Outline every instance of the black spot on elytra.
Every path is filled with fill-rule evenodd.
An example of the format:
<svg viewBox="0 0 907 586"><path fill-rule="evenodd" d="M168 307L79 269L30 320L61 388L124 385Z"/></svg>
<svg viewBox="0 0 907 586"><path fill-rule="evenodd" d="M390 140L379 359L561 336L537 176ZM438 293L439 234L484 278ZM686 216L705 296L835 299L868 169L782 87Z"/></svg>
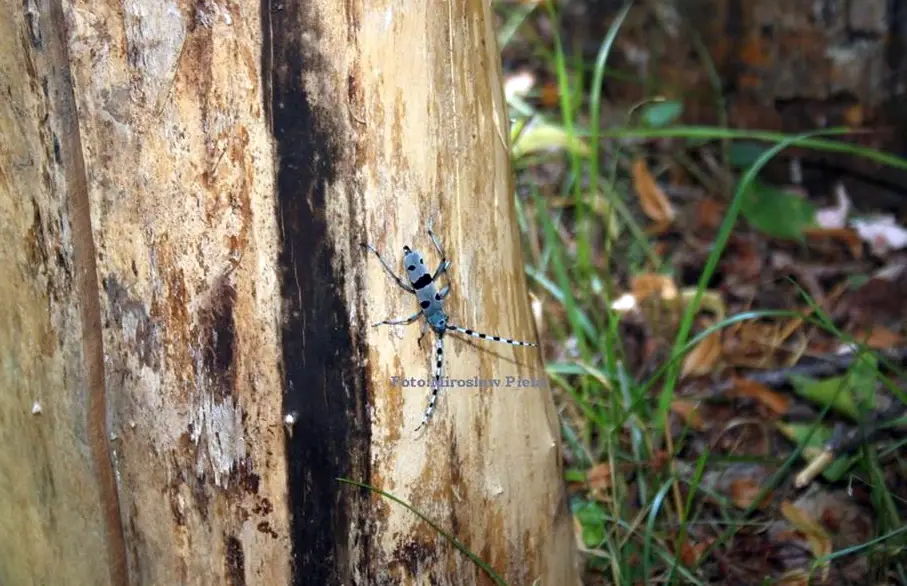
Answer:
<svg viewBox="0 0 907 586"><path fill-rule="evenodd" d="M245 586L244 554L241 543L235 536L227 535L224 538L225 561L226 567L226 578L230 586Z"/></svg>
<svg viewBox="0 0 907 586"><path fill-rule="evenodd" d="M422 309L426 309L431 305L429 301L424 300L420 302L420 305Z"/></svg>
<svg viewBox="0 0 907 586"><path fill-rule="evenodd" d="M439 356L442 355L443 351L441 347L438 347L437 349L437 353Z"/></svg>
<svg viewBox="0 0 907 586"><path fill-rule="evenodd" d="M415 265L409 265L407 268L407 270L411 272L415 270Z"/></svg>
<svg viewBox="0 0 907 586"><path fill-rule="evenodd" d="M416 281L411 284L416 290L420 290L425 287L431 284L432 280L431 275L425 273Z"/></svg>
<svg viewBox="0 0 907 586"><path fill-rule="evenodd" d="M352 546L347 536L351 524L367 522L357 516L368 509L371 495L339 485L337 477L369 478L370 427L365 414L366 397L365 370L358 363L365 351L359 333L365 324L349 322L354 313L344 293L350 276L334 247L333 222L327 212L341 204L353 218L360 216L355 187L343 195L326 187L341 181L341 165L347 165L351 144L342 144L348 109L337 103L318 108L304 80L317 80L327 95L336 88L341 97L346 89L332 87L332 64L320 53L325 37L317 12L303 0L281 0L279 11L275 0L261 0L260 16L263 45L261 64L265 115L276 147L277 218L283 239L278 254L283 307L281 340L284 366L283 412L300 414L293 433L286 438L287 486L290 512L289 541L292 547L293 585L323 584L331 586L354 583L353 576L359 571L369 583L368 569L356 566L361 559L367 565L370 546L367 532ZM354 290L366 289L357 276ZM338 393L335 389L350 389L350 393Z"/></svg>
<svg viewBox="0 0 907 586"><path fill-rule="evenodd" d="M440 293L437 293L435 296L435 300L440 301L442 298Z"/></svg>
<svg viewBox="0 0 907 586"><path fill-rule="evenodd" d="M465 332L466 334L471 335L473 334L472 330L468 329L466 329Z"/></svg>

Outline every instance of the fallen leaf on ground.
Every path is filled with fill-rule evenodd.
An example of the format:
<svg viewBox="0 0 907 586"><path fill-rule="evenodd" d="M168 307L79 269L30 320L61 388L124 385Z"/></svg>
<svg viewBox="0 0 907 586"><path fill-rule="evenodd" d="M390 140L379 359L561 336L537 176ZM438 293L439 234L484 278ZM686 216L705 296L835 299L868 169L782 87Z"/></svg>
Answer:
<svg viewBox="0 0 907 586"><path fill-rule="evenodd" d="M782 575L777 583L777 586L809 586L810 582L810 575L804 570L797 569L799 570L792 570Z"/></svg>
<svg viewBox="0 0 907 586"><path fill-rule="evenodd" d="M844 110L842 116L845 123L852 128L857 128L863 125L865 114L861 104L853 104Z"/></svg>
<svg viewBox="0 0 907 586"><path fill-rule="evenodd" d="M699 298L697 312L708 312L714 315L718 321L723 320L726 312L725 304L720 292L711 289L703 290ZM697 288L693 287L688 287L679 293L684 305L692 304L699 292Z"/></svg>
<svg viewBox="0 0 907 586"><path fill-rule="evenodd" d="M672 458L670 453L664 450L656 450L653 454L649 463L652 470L656 473L660 473L671 460Z"/></svg>
<svg viewBox="0 0 907 586"><path fill-rule="evenodd" d="M698 402L685 399L674 399L671 405L671 410L680 417L692 428L697 431L705 431L708 427L701 414L698 410Z"/></svg>
<svg viewBox="0 0 907 586"><path fill-rule="evenodd" d="M804 534L816 559L832 554L832 541L829 535L819 522L789 501L784 501L781 506L782 513L791 525L799 531ZM823 581L827 579L830 568L829 562L824 562L822 571Z"/></svg>
<svg viewBox="0 0 907 586"><path fill-rule="evenodd" d="M549 82L543 85L539 93L539 100L544 109L553 109L560 103L560 91L556 82Z"/></svg>
<svg viewBox="0 0 907 586"><path fill-rule="evenodd" d="M728 251L720 264L723 274L734 276L744 283L758 282L760 274L764 271L764 257L755 239L735 237L730 240Z"/></svg>
<svg viewBox="0 0 907 586"><path fill-rule="evenodd" d="M831 551L838 551L864 544L874 536L874 516L870 508L860 503L863 499L851 495L847 488L832 490L826 487L818 487L804 492L792 504L825 530L831 539ZM835 578L844 578L839 582L862 584L869 571L871 556L857 556L839 557L835 562ZM768 528L767 535L774 541L782 541L778 535L791 532L791 523L785 520L774 521ZM806 546L805 531L803 536L796 535L785 541L800 541L802 546ZM819 583L814 573L813 584ZM787 569L795 569L789 565Z"/></svg>
<svg viewBox="0 0 907 586"><path fill-rule="evenodd" d="M886 272L891 272L888 267L878 272L855 289L844 293L834 311L856 327L860 326L866 328L878 323L889 323L903 320L903 293L907 286L907 282L898 265L889 265L895 272L889 276Z"/></svg>
<svg viewBox="0 0 907 586"><path fill-rule="evenodd" d="M854 335L855 339L874 349L889 349L903 345L905 340L903 336L881 325L873 325L868 332L861 332Z"/></svg>
<svg viewBox="0 0 907 586"><path fill-rule="evenodd" d="M678 290L673 280L670 276L654 273L645 273L634 276L631 282L631 292L638 304L650 297L656 295L661 299L669 301L676 299L678 296Z"/></svg>
<svg viewBox="0 0 907 586"><path fill-rule="evenodd" d="M837 240L845 244L848 248L853 257L857 259L862 258L863 250L863 242L855 230L847 227L839 228L807 228L803 231L807 237L814 240L823 239Z"/></svg>
<svg viewBox="0 0 907 586"><path fill-rule="evenodd" d="M689 537L681 545L677 554L681 562L687 567L693 567L698 564L703 554L713 541L713 539L707 539L703 541L692 543Z"/></svg>
<svg viewBox="0 0 907 586"><path fill-rule="evenodd" d="M739 478L730 482L730 497L735 506L741 509L747 509L753 504L762 490L761 486L756 480L748 478ZM758 507L764 507L771 501L771 490L763 498Z"/></svg>
<svg viewBox="0 0 907 586"><path fill-rule="evenodd" d="M753 380L742 378L734 378L734 385L730 393L733 396L751 398L766 406L778 415L786 414L790 406L790 400L786 397Z"/></svg>
<svg viewBox="0 0 907 586"><path fill-rule="evenodd" d="M781 349L784 339L781 332L782 324L776 322L756 321L747 321L730 327L725 337L724 354L725 361L734 366L761 368L767 368L777 361L777 355Z"/></svg>
<svg viewBox="0 0 907 586"><path fill-rule="evenodd" d="M676 213L663 191L658 185L648 168L644 158L637 158L632 165L632 174L633 184L644 213L659 227L666 227L675 219Z"/></svg>
<svg viewBox="0 0 907 586"><path fill-rule="evenodd" d="M747 462L737 462L724 466L716 466L703 474L700 484L703 490L727 496L731 503L746 509L753 502L763 484L769 478L769 470L763 466ZM768 503L771 497L770 491L766 496L763 504ZM741 504L735 504L736 499Z"/></svg>
<svg viewBox="0 0 907 586"><path fill-rule="evenodd" d="M590 468L587 474L587 481L590 491L601 492L610 487L612 483L612 477L610 463L600 463Z"/></svg>
<svg viewBox="0 0 907 586"><path fill-rule="evenodd" d="M726 207L716 199L711 197L707 197L700 200L696 205L692 219L694 231L712 231L717 230L724 218Z"/></svg>
<svg viewBox="0 0 907 586"><path fill-rule="evenodd" d="M705 337L685 358L682 367L681 378L693 376L702 376L712 372L721 357L722 352L721 341L721 331L719 330Z"/></svg>

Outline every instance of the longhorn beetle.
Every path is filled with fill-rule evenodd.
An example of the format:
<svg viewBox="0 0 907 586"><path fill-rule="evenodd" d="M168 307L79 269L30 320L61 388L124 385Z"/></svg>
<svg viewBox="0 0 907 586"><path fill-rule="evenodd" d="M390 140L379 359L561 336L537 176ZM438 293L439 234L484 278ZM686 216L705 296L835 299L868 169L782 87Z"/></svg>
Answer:
<svg viewBox="0 0 907 586"><path fill-rule="evenodd" d="M478 338L519 346L535 347L537 344L477 332L473 330L450 324L443 304L450 291L450 277L448 271L451 263L446 257L432 229L431 219L427 227L427 232L431 241L441 258L441 262L432 275L424 264L423 255L407 246L403 246L403 260L409 282L409 286L397 275L372 244L364 243L360 244L376 255L386 271L401 289L415 295L420 305L419 311L406 318L389 319L376 323L372 327L383 325L408 325L420 318L424 318L419 340L420 344L429 327L436 333L437 338L433 355L435 366L431 397L421 423L414 431L417 431L428 422L432 414L439 392L442 375L444 352L444 336L446 332L452 331ZM448 285L439 290L435 284L443 273L448 279Z"/></svg>

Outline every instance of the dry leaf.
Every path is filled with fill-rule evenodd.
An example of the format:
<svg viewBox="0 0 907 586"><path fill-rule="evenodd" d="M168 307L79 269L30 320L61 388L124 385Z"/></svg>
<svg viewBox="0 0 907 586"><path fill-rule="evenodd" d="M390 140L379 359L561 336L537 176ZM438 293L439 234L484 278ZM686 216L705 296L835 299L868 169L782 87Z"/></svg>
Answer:
<svg viewBox="0 0 907 586"><path fill-rule="evenodd" d="M758 382L743 378L735 378L734 385L730 393L731 396L751 398L764 405L779 415L786 414L790 406L790 400L786 397L772 390Z"/></svg>
<svg viewBox="0 0 907 586"><path fill-rule="evenodd" d="M738 478L730 482L730 497L735 506L741 509L748 509L755 501L762 489L755 479L748 478ZM770 502L771 491L764 496L762 502L757 506L764 507Z"/></svg>
<svg viewBox="0 0 907 586"><path fill-rule="evenodd" d="M707 289L701 292L698 305L697 312L707 312L713 314L719 321L724 319L726 312L725 304L720 292L715 290ZM680 291L680 296L684 306L691 304L699 293L698 289L694 287L690 287Z"/></svg>
<svg viewBox="0 0 907 586"><path fill-rule="evenodd" d="M635 160L632 166L632 176L634 187L644 212L658 227L663 228L670 224L674 219L676 214L664 192L657 184L650 172L644 159L640 157Z"/></svg>
<svg viewBox="0 0 907 586"><path fill-rule="evenodd" d="M552 109L559 105L560 97L560 92L557 84L553 82L548 82L543 85L540 91L539 98L540 103L544 109Z"/></svg>
<svg viewBox="0 0 907 586"><path fill-rule="evenodd" d="M714 198L710 197L702 198L697 204L693 216L693 229L696 231L707 231L709 232L717 230L724 218L726 206Z"/></svg>
<svg viewBox="0 0 907 586"><path fill-rule="evenodd" d="M671 462L672 457L670 453L664 450L656 450L653 454L650 460L649 465L655 473L659 473L666 468L664 467Z"/></svg>
<svg viewBox="0 0 907 586"><path fill-rule="evenodd" d="M767 368L772 365L775 357L785 338L780 334L781 324L762 322L750 321L737 324L728 329L728 333L725 337L724 352L725 361L734 366L743 366L757 368Z"/></svg>
<svg viewBox="0 0 907 586"><path fill-rule="evenodd" d="M678 553L678 557L683 564L687 567L693 567L698 564L703 554L713 542L713 539L707 539L701 542L691 543L689 538L680 546Z"/></svg>
<svg viewBox="0 0 907 586"><path fill-rule="evenodd" d="M698 402L684 399L673 399L671 406L671 411L678 415L693 429L697 431L705 431L708 427L701 414L698 410Z"/></svg>
<svg viewBox="0 0 907 586"><path fill-rule="evenodd" d="M638 304L651 296L656 295L661 299L671 301L678 297L678 290L671 277L665 275L654 273L647 273L634 276L631 282L631 291Z"/></svg>
<svg viewBox="0 0 907 586"><path fill-rule="evenodd" d="M810 586L810 575L805 570L797 569L784 573L776 584L778 586Z"/></svg>
<svg viewBox="0 0 907 586"><path fill-rule="evenodd" d="M837 240L847 245L852 255L857 259L862 258L863 248L863 242L855 230L851 228L844 227L840 228L804 228L804 234L811 239L826 239Z"/></svg>
<svg viewBox="0 0 907 586"><path fill-rule="evenodd" d="M685 378L691 376L702 376L711 372L716 365L722 354L721 341L721 332L717 331L704 338L686 357L682 365L681 378Z"/></svg>
<svg viewBox="0 0 907 586"><path fill-rule="evenodd" d="M859 104L854 104L847 108L843 113L843 117L845 124L852 128L856 128L862 126L864 121L864 114L863 107Z"/></svg>
<svg viewBox="0 0 907 586"><path fill-rule="evenodd" d="M735 238L731 240L730 254L721 262L722 271L728 274L736 276L745 283L758 281L764 265L763 255L754 239Z"/></svg>
<svg viewBox="0 0 907 586"><path fill-rule="evenodd" d="M586 476L588 485L590 490L597 492L603 491L611 486L612 481L612 477L610 464L606 463L600 463L589 469Z"/></svg>
<svg viewBox="0 0 907 586"><path fill-rule="evenodd" d="M832 543L831 538L821 524L789 501L784 501L780 507L783 515L791 525L805 536L816 558L822 558L832 553ZM830 567L828 561L823 565L822 580L827 580Z"/></svg>
<svg viewBox="0 0 907 586"><path fill-rule="evenodd" d="M904 337L891 330L880 325L874 325L868 332L860 333L854 336L855 339L864 343L871 348L876 349L887 349L897 347L904 344Z"/></svg>

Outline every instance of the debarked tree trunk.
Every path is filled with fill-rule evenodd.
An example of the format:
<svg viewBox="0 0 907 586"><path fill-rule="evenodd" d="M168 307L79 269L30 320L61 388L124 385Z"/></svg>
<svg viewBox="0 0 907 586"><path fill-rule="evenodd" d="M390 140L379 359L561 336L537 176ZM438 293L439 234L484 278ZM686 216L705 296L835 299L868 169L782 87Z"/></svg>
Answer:
<svg viewBox="0 0 907 586"><path fill-rule="evenodd" d="M234 584L488 584L491 579L417 516L385 498L338 482L338 476L373 485L405 499L468 546L512 584L577 584L578 572L561 471L558 427L538 350L447 336L445 376L454 381L500 381L500 387L445 386L429 424L416 434L430 390L400 380L430 378L432 337L419 348L419 324L371 329L368 324L417 311L415 297L398 288L360 243L374 243L400 274L403 244L422 251L433 268L439 260L424 230L430 217L453 265L447 308L456 325L519 339L535 339L513 214L507 124L491 10L488 2L202 2L3 0L0 19L0 389L0 584Z"/></svg>

